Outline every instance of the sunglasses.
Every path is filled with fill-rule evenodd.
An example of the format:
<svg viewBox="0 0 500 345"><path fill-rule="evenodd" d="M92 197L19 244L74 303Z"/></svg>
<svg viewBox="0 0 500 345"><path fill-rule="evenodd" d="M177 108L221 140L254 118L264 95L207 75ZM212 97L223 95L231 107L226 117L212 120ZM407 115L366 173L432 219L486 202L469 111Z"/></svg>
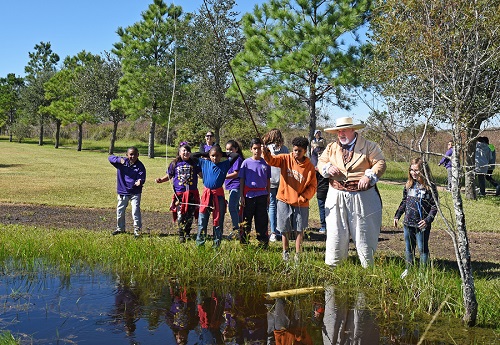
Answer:
<svg viewBox="0 0 500 345"><path fill-rule="evenodd" d="M213 137L213 135L207 135L204 137Z"/></svg>

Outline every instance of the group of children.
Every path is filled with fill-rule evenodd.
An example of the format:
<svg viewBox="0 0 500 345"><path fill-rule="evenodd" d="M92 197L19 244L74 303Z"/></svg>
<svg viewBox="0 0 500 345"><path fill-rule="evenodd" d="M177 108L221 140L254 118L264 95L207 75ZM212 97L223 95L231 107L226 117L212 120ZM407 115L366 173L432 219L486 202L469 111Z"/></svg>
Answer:
<svg viewBox="0 0 500 345"><path fill-rule="evenodd" d="M240 243L246 245L254 222L259 247L266 248L277 233L282 234L283 260L290 260L290 233L296 234L295 247L295 261L299 259L304 229L308 228L309 202L317 191L317 177L314 165L306 155L310 141L303 137L293 138L291 153L284 145L280 130L274 129L261 138L252 139L250 145L251 157L244 159L241 147L235 140L228 140L224 153L218 144L204 145L205 152L192 153L189 144L183 141L180 145L177 156L170 164L165 175L154 180L158 183L172 181L173 194L170 209L177 224L180 243L184 242L189 237L194 218L198 218L196 245L201 246L206 243L208 222L211 213L213 220L213 248L221 245L226 205L224 186L229 195L228 205L233 231L238 233ZM413 262L415 249L418 243L421 264L427 264L429 254L428 243L431 224L437 212L436 202L438 193L434 184L427 177L428 169L418 157L411 162L408 172L408 180L403 191L403 198L394 218L394 226L398 225L399 218L404 214L404 233L406 244L405 256L408 268ZM138 148L130 147L126 157L109 156L109 160L117 169L117 191L118 195L117 228L112 235L125 232L124 211L130 200L134 219L134 234L139 237L141 228L140 205L140 194L147 175L144 165L138 160ZM204 187L201 197L198 189L198 177L202 178ZM279 173L279 177L273 176L278 186L272 184L272 174ZM271 220L271 235L267 232ZM286 153L275 154L284 148Z"/></svg>
<svg viewBox="0 0 500 345"><path fill-rule="evenodd" d="M198 246L204 245L206 241L208 222L211 213L213 220L213 247L219 247L222 241L223 223L226 211L225 189L229 194L228 206L233 233L237 232L241 244L249 244L251 228L254 222L258 245L263 248L268 248L270 238L268 231L269 220L268 211L271 193L271 167L280 168L279 187L276 193L277 222L276 227L283 236L283 259L289 260L289 234L293 231L297 232L295 249L297 259L302 239L302 230L306 228L308 223L309 200L313 197L316 191L316 177L314 167L305 155L309 142L304 138L296 138L292 141L293 149L291 153L279 155L273 155L267 146L276 145L283 146L281 133L277 130L273 130L262 138L252 138L250 145L251 156L245 160L240 146L236 141L230 140L226 143L225 152L216 144L203 148L206 152L191 153L189 145L181 143L177 157L170 165L165 176L156 179L157 184L172 180L174 192L171 209L178 225L180 242L184 242L190 231L193 220L199 214L196 242ZM202 178L204 189L200 198L197 183L198 177Z"/></svg>
<svg viewBox="0 0 500 345"><path fill-rule="evenodd" d="M271 172L280 174L274 177L280 186L274 192L274 214L272 234L282 234L283 252L283 260L289 260L289 240L291 231L296 233L295 250L296 261L301 250L302 232L308 226L309 201L315 194L317 185L315 168L306 155L309 143L306 138L298 137L292 140L293 152L276 155L276 150L284 147L281 133L276 128L265 135L263 139L257 138L252 139L250 145L251 156L245 160L240 145L234 140L228 140L224 153L221 147L212 141L213 133L207 133L207 142L199 152L192 153L191 148L185 141L180 144L177 156L170 164L164 176L155 179L156 183L172 181L173 194L170 207L174 219L177 223L180 243L184 242L189 237L194 218L198 218L198 228L195 245L201 246L205 244L209 219L212 213L213 229L213 247L220 247L222 239L224 218L228 207L231 220L233 233L237 232L241 244L249 244L252 223L255 223L258 245L264 249L268 247L270 239L268 231L269 219L268 212L271 196ZM138 158L138 150L133 146L127 152L127 157L110 156L109 160L117 168L118 196L124 200L117 211L118 225L113 235L124 233L124 209L130 200L138 200L133 205L134 221L135 236L139 236L141 227L140 215L140 189L145 182L146 170ZM204 189L200 196L198 189L198 177L202 178ZM229 200L226 206L225 189L229 194ZM128 184L130 188L122 187Z"/></svg>

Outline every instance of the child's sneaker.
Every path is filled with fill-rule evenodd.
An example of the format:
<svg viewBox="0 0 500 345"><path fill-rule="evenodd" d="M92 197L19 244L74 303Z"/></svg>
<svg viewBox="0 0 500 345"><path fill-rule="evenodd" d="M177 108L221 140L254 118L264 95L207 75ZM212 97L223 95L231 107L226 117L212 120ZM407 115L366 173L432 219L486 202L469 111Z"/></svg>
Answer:
<svg viewBox="0 0 500 345"><path fill-rule="evenodd" d="M288 260L289 262L290 257L289 252L290 251L286 250L282 252L283 261L287 262Z"/></svg>
<svg viewBox="0 0 500 345"><path fill-rule="evenodd" d="M322 234L326 233L326 229L323 227L322 226L319 230L319 233Z"/></svg>
<svg viewBox="0 0 500 345"><path fill-rule="evenodd" d="M137 238L141 236L140 229L134 229L134 237Z"/></svg>
<svg viewBox="0 0 500 345"><path fill-rule="evenodd" d="M300 257L299 253L295 253L294 257L294 261L295 263L299 263L300 259Z"/></svg>
<svg viewBox="0 0 500 345"><path fill-rule="evenodd" d="M271 233L269 240L271 242L275 242L277 241L275 233Z"/></svg>

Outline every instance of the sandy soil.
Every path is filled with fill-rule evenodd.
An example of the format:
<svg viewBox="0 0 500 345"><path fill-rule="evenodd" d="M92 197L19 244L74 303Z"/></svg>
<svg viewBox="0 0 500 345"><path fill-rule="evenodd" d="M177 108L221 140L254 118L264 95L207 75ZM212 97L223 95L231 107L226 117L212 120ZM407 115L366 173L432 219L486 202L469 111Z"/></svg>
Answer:
<svg viewBox="0 0 500 345"><path fill-rule="evenodd" d="M0 224L19 224L58 229L73 228L91 230L114 230L115 224L115 212L111 209L95 209L68 207L59 207L40 205L0 203ZM470 250L473 263L488 266L495 271L500 271L500 233L491 233L469 232ZM431 256L453 264L456 260L455 252L451 238L446 232L436 229L432 229L430 244ZM144 232L154 234L176 234L170 214L143 211ZM385 252L389 255L403 255L404 249L404 241L402 229L387 228L383 229L379 237L379 252ZM317 233L313 227L308 233L308 241L323 241L325 236ZM127 213L127 224L132 224L131 217ZM229 223L225 228L230 229Z"/></svg>

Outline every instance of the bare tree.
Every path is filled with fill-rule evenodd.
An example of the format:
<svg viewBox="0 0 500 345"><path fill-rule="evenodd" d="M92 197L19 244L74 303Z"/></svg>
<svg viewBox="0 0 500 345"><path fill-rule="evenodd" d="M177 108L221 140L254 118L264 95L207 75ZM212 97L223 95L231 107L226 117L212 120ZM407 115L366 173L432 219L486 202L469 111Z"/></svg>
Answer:
<svg viewBox="0 0 500 345"><path fill-rule="evenodd" d="M386 131L386 135L399 142L401 132L414 130L416 123L424 124L424 130L410 148L417 152L425 152L422 143L430 126L444 126L449 130L454 142L454 154L452 158L452 189L454 222L448 220L440 209L441 214L446 224L446 230L452 238L462 281L465 312L463 319L466 324L475 325L477 315L477 305L463 205L459 187L461 167L459 152L465 151L465 186L467 198L475 198L474 177L474 164L475 142L484 122L498 115L500 108L500 14L497 10L500 0L449 0L435 1L388 0L378 3L371 24L374 55L373 63L368 67L367 79L386 102L387 108L383 113L378 112L372 119Z"/></svg>

